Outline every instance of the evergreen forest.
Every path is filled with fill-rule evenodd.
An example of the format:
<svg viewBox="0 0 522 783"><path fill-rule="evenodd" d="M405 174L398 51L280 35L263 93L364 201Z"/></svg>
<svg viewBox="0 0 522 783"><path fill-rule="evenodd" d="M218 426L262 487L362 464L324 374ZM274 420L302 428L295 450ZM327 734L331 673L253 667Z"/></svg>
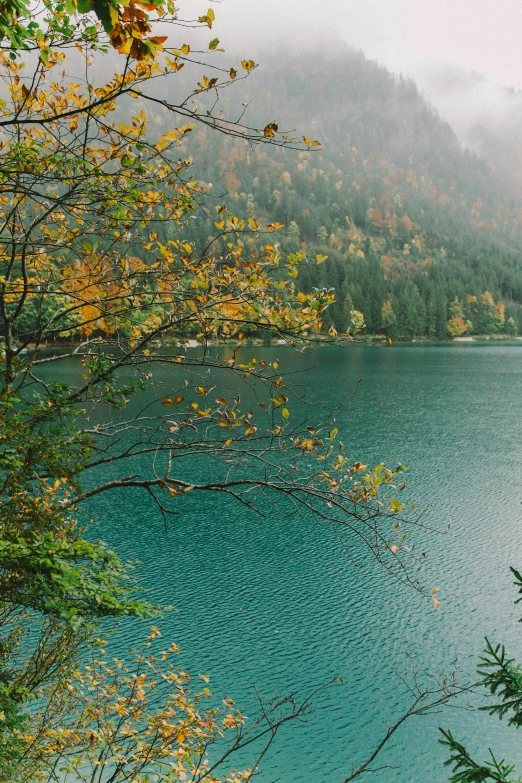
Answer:
<svg viewBox="0 0 522 783"><path fill-rule="evenodd" d="M284 236L277 235L284 253L301 254L313 261L301 268L298 286L305 291L324 286L335 289L336 301L324 315L324 327L343 333L361 326L364 333L408 340L422 338L441 340L470 335L518 335L522 333L522 201L491 166L463 147L448 124L430 107L410 78L396 77L358 52L347 49L331 55L276 57L253 73L246 85L239 83L219 99L225 110L241 112L252 126L261 121L260 110L270 106L281 130L304 127L309 138L321 141L321 147L307 150L253 148L241 139L217 134L200 126L186 143L195 162L191 175L210 187L207 217L194 221L193 234L202 248L212 237L216 209L225 197L238 214L284 224ZM317 266L316 256L327 259Z"/></svg>

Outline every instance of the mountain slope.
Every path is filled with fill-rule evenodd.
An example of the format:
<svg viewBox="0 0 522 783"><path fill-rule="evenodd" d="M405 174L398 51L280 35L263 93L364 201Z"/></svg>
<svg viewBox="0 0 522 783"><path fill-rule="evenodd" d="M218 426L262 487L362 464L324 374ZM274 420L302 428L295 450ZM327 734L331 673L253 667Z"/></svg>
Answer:
<svg viewBox="0 0 522 783"><path fill-rule="evenodd" d="M310 137L322 140L320 152L303 153L267 148L253 149L239 140L199 130L189 145L195 161L194 176L211 184L214 196L226 194L236 213L284 222L287 230L282 243L288 252L303 251L311 258L318 252L330 257L321 267L310 265L300 277L301 286L328 285L336 288L337 302L329 315L338 329L349 328L351 308L363 312L368 331L409 338L423 336L442 338L463 333L522 332L522 204L484 161L462 148L452 130L426 103L411 79L398 79L357 52L347 51L330 56L278 58L222 97L223 112L235 112L248 103L246 121L259 127L276 118L281 128L298 127ZM212 231L212 216L194 226L197 240L203 244Z"/></svg>

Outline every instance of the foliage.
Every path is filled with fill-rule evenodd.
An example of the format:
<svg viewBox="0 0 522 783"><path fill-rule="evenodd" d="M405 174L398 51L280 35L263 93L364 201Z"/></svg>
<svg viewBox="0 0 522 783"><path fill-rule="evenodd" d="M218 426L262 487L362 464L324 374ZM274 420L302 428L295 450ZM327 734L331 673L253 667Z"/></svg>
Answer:
<svg viewBox="0 0 522 783"><path fill-rule="evenodd" d="M139 489L148 494L164 518L180 511L185 493L224 493L259 514L277 498L281 513L297 510L363 541L380 562L401 579L416 584L404 562L412 553L401 530L404 508L397 496L403 488L402 467L368 466L345 456L332 415L311 421L301 400L286 383L277 359L270 362L241 350L245 335L274 337L299 351L334 328L324 320L335 299L329 286L297 285L300 270L324 263L327 255L302 251L298 226L291 226L292 251L274 238L284 225L210 202L205 185L192 178L184 146L197 124L235 138L283 147L296 145L273 121L257 130L230 120L218 109L204 106L205 95L240 79L235 68L226 69L222 80L202 74L183 101L169 102L170 84L186 64L196 65L188 45L168 49L151 33L141 5L92 7L106 31L87 16L76 18L91 7L48 4L37 29L15 10L13 31L0 56L0 74L5 88L0 107L0 323L3 345L0 367L0 680L4 722L0 722L7 780L50 773L46 763L72 763L78 776L111 739L115 774L134 748L136 723L154 733L154 750L145 734L133 773L138 781L157 746L187 768L198 769L195 750L223 732L213 713L197 719L187 745L166 725L175 707L195 719L195 707L181 673L154 672L175 691L167 706L145 714L139 689L137 710L120 721L112 687L112 664L94 663L95 677L77 674L80 653L102 617L149 616L157 610L135 596L129 570L103 543L88 540L86 501L102 493ZM229 374L244 379L247 396L243 401L219 389ZM82 77L67 76L65 49L80 49ZM106 33L121 56L112 77L105 66ZM203 247L191 234L191 227L210 218L212 227ZM141 674L122 672L121 688L127 693L140 683ZM38 735L34 735L34 699L46 705ZM150 106L170 120L166 128L147 116ZM350 306L351 329L362 325L363 314ZM49 369L60 379L73 366L70 383L49 381ZM196 24L210 29L214 16L209 10ZM27 68L19 52L36 48ZM101 714L92 713L91 690L96 694ZM241 63L245 77L255 68L251 59ZM142 405L144 392L155 395L156 403ZM200 348L195 352L185 349L188 337ZM303 136L305 148L317 147L317 141ZM104 724L97 735L91 728L97 718ZM216 341L228 345L227 352L214 351ZM156 669L150 657L142 668Z"/></svg>
<svg viewBox="0 0 522 783"><path fill-rule="evenodd" d="M230 769L231 757L254 742L260 757L276 736L280 727L289 720L304 717L310 709L309 696L297 700L297 693L266 703L258 717L246 726L246 716L236 709L232 699L226 697L219 707L212 703L207 676L202 676L199 690L187 672L175 665L176 645L172 644L165 649L158 649L159 630L153 627L146 643L133 654L131 663L118 659L108 660L105 640L98 638L92 642L88 663L70 674L49 692L40 694L45 707L31 715L16 735L22 752L19 772L22 779L42 783L71 780L88 782L103 774L103 781L143 783L151 779L171 780L190 779L234 783L250 780L257 766L243 770ZM221 777L219 770L228 766L229 770Z"/></svg>
<svg viewBox="0 0 522 783"><path fill-rule="evenodd" d="M300 287L334 285L337 299L323 318L326 330L333 324L339 334L350 330L350 316L343 303L349 294L353 308L363 313L366 333L382 334L382 307L389 298L397 320L394 337L448 339L449 306L458 296L469 335L497 334L508 330L497 315L504 304L506 321L512 316L518 334L522 332L522 292L520 215L522 207L519 194L512 194L477 156L463 150L449 126L433 113L410 80L396 78L358 52L340 51L329 57L318 51L313 58L279 55L267 73L255 70L251 91L231 92L223 99L238 112L242 101L250 103L246 116L261 124L258 108L270 103L282 126L311 122L320 130L323 147L312 155L249 149L230 138L212 136L209 132L194 135L186 141L194 155L196 175L211 185L213 192L230 191L230 202L242 210L253 209L260 220L283 222L288 228L281 246L295 253L296 242L309 259L318 253L329 257L323 264L304 267L297 282ZM203 220L193 224L191 234L198 246L205 246L212 222ZM488 291L496 307L487 318L482 299ZM299 237L289 226L298 225Z"/></svg>
<svg viewBox="0 0 522 783"><path fill-rule="evenodd" d="M511 336L516 336L518 332L517 325L513 317L511 316L507 319L506 324L506 332Z"/></svg>
<svg viewBox="0 0 522 783"><path fill-rule="evenodd" d="M177 11L172 3L161 0L142 1L136 0L121 3L116 0L66 0L62 2L48 0L44 7L29 0L6 0L0 10L0 43L4 49L8 48L13 60L21 50L37 50L46 61L55 48L67 48L73 45L103 46L105 39L120 53L130 54L134 58L140 60L154 57L167 37L149 35L152 31L152 22L146 12L154 12L155 18L165 23L174 21ZM198 21L211 27L214 16L212 9Z"/></svg>
<svg viewBox="0 0 522 783"><path fill-rule="evenodd" d="M397 318L393 308L391 297L389 295L382 305L381 314L381 327L389 336L394 337L396 333Z"/></svg>
<svg viewBox="0 0 522 783"><path fill-rule="evenodd" d="M306 693L298 691L266 701L258 694L259 710L254 717L247 718L228 697L217 706L208 687L209 677L200 674L201 690L196 687L190 674L175 664L176 644L161 649L160 630L153 626L146 643L133 653L131 661L108 658L106 641L100 638L91 640L88 661L51 688L40 689L40 708L28 715L24 724L12 730L22 760L19 769L21 779L42 783L102 780L114 783L121 781L144 783L152 779L170 781L186 779L233 783L251 780L259 771L259 763L286 723L305 720L314 709L312 700L329 687L343 682L339 677ZM389 723L381 739L362 761L352 767L342 783L354 780L373 770L372 765L404 723L440 708L467 690L458 685L455 672L448 676L422 678L416 669L414 657L410 657L410 671L400 676L411 702L405 711ZM232 768L236 754L242 756L248 747L251 760L247 769Z"/></svg>
<svg viewBox="0 0 522 783"><path fill-rule="evenodd" d="M486 638L486 646L478 667L478 673L481 679L479 684L486 688L494 699L494 703L479 707L485 712L500 719L507 717L508 726L522 727L522 668L514 659L509 657L503 644L499 643L494 645ZM441 743L448 747L450 755L445 764L453 766L453 774L450 779L450 783L477 783L490 780L499 783L520 783L522 777L515 776L515 766L498 759L489 748L490 759L484 762L476 762L465 745L456 740L450 730L441 730L443 737ZM516 570L511 568L518 591L522 596L522 575ZM518 598L515 603L519 603L522 599Z"/></svg>

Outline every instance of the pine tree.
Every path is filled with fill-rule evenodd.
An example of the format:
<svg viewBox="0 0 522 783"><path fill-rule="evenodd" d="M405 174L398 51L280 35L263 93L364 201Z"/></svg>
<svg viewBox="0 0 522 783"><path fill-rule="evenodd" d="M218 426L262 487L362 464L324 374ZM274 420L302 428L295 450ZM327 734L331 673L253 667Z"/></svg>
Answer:
<svg viewBox="0 0 522 783"><path fill-rule="evenodd" d="M505 306L503 302L499 301L496 306L496 313L495 317L497 330L502 333L504 329L505 323Z"/></svg>
<svg viewBox="0 0 522 783"><path fill-rule="evenodd" d="M414 339L424 334L426 319L426 309L418 288L415 283L408 281L400 298L400 328L400 334L410 339Z"/></svg>
<svg viewBox="0 0 522 783"><path fill-rule="evenodd" d="M426 333L429 338L433 340L436 336L437 328L437 318L436 314L437 302L437 298L434 289L432 289L429 295L427 306L426 323Z"/></svg>
<svg viewBox="0 0 522 783"><path fill-rule="evenodd" d="M514 659L509 657L503 644L499 643L494 645L486 638L486 646L483 655L479 660L478 671L481 685L488 690L495 699L493 703L478 708L500 719L507 717L507 726L522 727L522 668ZM449 757L445 764L454 768L449 783L484 783L489 780L498 783L522 783L522 777L514 776L515 766L507 763L502 759L497 759L492 750L488 749L489 757L486 761L476 761L463 743L459 742L449 730L440 729L443 737L439 742L449 748ZM522 595L522 575L511 567L519 594ZM514 603L520 603L520 598Z"/></svg>
<svg viewBox="0 0 522 783"><path fill-rule="evenodd" d="M481 334L487 335L496 333L497 329L496 306L493 297L489 291L485 291L481 296L479 308L479 330Z"/></svg>
<svg viewBox="0 0 522 783"><path fill-rule="evenodd" d="M394 311L391 297L389 294L382 307L381 316L381 327L389 337L395 337L397 330L397 318Z"/></svg>
<svg viewBox="0 0 522 783"><path fill-rule="evenodd" d="M437 339L446 339L447 317L447 313L446 298L443 293L439 293L436 298L435 321L436 325L435 328L435 335Z"/></svg>
<svg viewBox="0 0 522 783"><path fill-rule="evenodd" d="M340 331L344 332L348 331L351 327L351 317L350 313L354 308L354 304L351 296L349 292L347 292L344 297L343 301L342 312L342 324L340 324Z"/></svg>
<svg viewBox="0 0 522 783"><path fill-rule="evenodd" d="M296 253L299 249L300 243L300 233L298 225L295 221L292 220L289 225L287 235L286 244L288 252L292 253Z"/></svg>
<svg viewBox="0 0 522 783"><path fill-rule="evenodd" d="M516 323L513 317L509 317L507 321L506 320L505 329L506 333L511 336L516 336L518 333L518 328Z"/></svg>

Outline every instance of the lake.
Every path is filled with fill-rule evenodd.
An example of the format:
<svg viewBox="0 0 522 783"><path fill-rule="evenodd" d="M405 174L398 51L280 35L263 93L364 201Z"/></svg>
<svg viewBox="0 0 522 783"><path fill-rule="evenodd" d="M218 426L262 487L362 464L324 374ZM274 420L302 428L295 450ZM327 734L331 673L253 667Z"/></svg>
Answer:
<svg viewBox="0 0 522 783"><path fill-rule="evenodd" d="M287 726L263 764L260 783L337 782L349 773L352 762L360 763L408 701L398 674L409 667L405 652L416 652L418 669L437 675L457 662L464 680L471 678L485 636L506 642L511 653L522 656L522 607L516 607L509 566L522 567L522 351L519 346L439 345L327 348L310 355L296 354L286 347L252 349L248 352L272 361L277 355L285 371L297 372L298 384L306 383L308 398L331 408L354 393L358 379L365 379L337 420L346 454L365 462L403 463L409 466L407 496L421 508L433 504L430 522L443 528L452 522L446 535L413 531L411 540L428 554L420 576L427 587L439 587L440 608L435 610L430 599L394 580L356 543L347 554L330 528L282 514L263 519L234 504L212 496L186 497L182 512L165 530L154 506L139 491L101 496L90 506L96 516L93 532L107 541L125 558L141 560L136 572L150 599L176 606L160 621L164 637L180 645L180 663L194 672L209 673L215 696L231 695L247 715L254 712L253 684L266 696L318 684L337 674L345 681L318 698L317 709L306 724ZM447 781L444 750L437 742L439 725L450 727L482 760L490 746L522 765L522 751L515 732L485 714L447 708L440 714L411 721L401 728L375 766L394 765L371 776L377 783ZM143 632L140 623L131 621L119 632L117 647L129 646Z"/></svg>

